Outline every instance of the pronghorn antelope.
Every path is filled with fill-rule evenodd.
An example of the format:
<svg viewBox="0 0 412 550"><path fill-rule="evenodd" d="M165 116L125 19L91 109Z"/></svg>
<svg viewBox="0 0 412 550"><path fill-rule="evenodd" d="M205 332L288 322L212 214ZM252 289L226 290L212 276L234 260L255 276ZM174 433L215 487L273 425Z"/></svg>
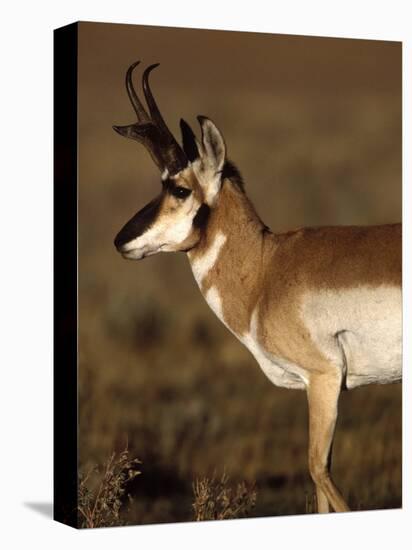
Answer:
<svg viewBox="0 0 412 550"><path fill-rule="evenodd" d="M167 127L153 97L148 81L150 72L158 65L151 65L144 71L142 81L148 111L144 108L133 87L132 74L137 62L126 71L127 92L137 117L137 122L126 126L113 126L119 134L142 143L148 150L161 172L162 189L159 195L128 221L115 238L115 246L125 259L139 260L159 252L182 251L186 253L196 281L209 306L232 333L248 348L270 381L281 387L306 390L309 410L309 470L315 484L319 512L328 512L330 507L337 512L350 510L330 475L331 451L341 391L372 383L386 384L401 381L401 356L401 225L302 228L281 234L274 234L263 224L246 195L239 172L227 158L225 142L219 130L209 118L198 116L202 135L199 141L185 120L180 122L183 147L179 145Z"/></svg>

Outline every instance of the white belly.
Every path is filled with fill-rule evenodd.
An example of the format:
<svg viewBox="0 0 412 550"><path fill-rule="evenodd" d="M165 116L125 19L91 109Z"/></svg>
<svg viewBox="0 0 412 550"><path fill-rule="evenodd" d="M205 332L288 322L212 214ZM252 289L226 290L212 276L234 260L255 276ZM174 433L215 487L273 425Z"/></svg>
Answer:
<svg viewBox="0 0 412 550"><path fill-rule="evenodd" d="M402 377L402 302L401 289L397 287L382 286L377 288L364 287L334 291L329 290L308 292L304 297L302 305L302 319L320 351L335 364L340 365L346 374L346 385L348 389L367 384L376 383L384 384L400 381Z"/></svg>

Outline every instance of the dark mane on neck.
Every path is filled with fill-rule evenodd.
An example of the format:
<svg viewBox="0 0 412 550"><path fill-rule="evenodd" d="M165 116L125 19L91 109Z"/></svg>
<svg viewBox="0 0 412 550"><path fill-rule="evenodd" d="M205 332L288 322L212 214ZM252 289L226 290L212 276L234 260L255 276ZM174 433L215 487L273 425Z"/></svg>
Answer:
<svg viewBox="0 0 412 550"><path fill-rule="evenodd" d="M222 173L222 177L223 179L227 178L243 192L244 192L244 183L240 172L236 166L230 160L226 160Z"/></svg>

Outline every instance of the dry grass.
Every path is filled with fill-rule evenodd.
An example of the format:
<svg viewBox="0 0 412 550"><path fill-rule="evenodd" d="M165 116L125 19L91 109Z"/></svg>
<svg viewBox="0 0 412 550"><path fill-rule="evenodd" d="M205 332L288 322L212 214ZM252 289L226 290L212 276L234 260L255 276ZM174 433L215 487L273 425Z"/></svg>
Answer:
<svg viewBox="0 0 412 550"><path fill-rule="evenodd" d="M90 469L84 476L80 475L78 490L78 502L79 524L81 528L91 528L117 526L125 523L120 516L121 507L125 504L125 497L130 496L126 494L127 485L137 476L141 473L137 468L141 461L131 458L127 447L120 454L113 452L107 461L102 471L96 466Z"/></svg>
<svg viewBox="0 0 412 550"><path fill-rule="evenodd" d="M312 493L308 493L304 496L306 496L306 513L309 514L317 513L317 502L316 493L314 490Z"/></svg>
<svg viewBox="0 0 412 550"><path fill-rule="evenodd" d="M229 479L225 473L219 478L204 478L196 480L193 485L194 501L193 506L195 521L220 520L242 518L249 516L256 503L256 499L257 493L254 485L249 485L244 482L239 483L234 487L229 485Z"/></svg>
<svg viewBox="0 0 412 550"><path fill-rule="evenodd" d="M141 474L139 467L141 460L131 457L127 447L120 453L113 452L101 469L96 465L88 470L86 474L80 473L78 488L78 523L81 528L94 528L127 525L130 512L128 505L134 500L127 490L132 481ZM233 485L225 472L221 477L203 478L195 480L192 487L193 493L192 498L193 520L200 521L234 519L248 517L255 506L257 493L255 485L242 482Z"/></svg>

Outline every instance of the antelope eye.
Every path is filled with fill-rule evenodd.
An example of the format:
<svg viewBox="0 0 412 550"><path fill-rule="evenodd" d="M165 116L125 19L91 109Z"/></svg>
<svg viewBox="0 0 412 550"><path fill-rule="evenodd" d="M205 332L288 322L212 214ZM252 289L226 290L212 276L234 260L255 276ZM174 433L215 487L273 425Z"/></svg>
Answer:
<svg viewBox="0 0 412 550"><path fill-rule="evenodd" d="M184 187L178 186L176 187L175 187L170 191L172 195L178 198L183 199L187 198L191 193L192 191L189 189Z"/></svg>

